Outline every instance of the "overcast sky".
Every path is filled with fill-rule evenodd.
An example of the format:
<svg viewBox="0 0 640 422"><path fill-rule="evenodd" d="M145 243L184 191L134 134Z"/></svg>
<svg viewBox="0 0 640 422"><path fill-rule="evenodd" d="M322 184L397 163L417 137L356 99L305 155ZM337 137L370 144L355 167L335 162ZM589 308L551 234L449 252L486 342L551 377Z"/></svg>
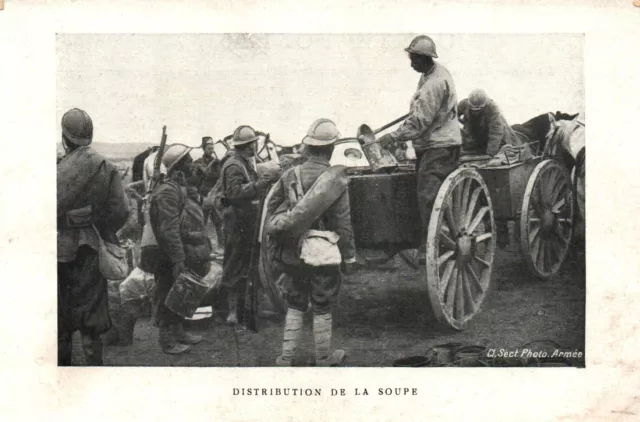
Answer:
<svg viewBox="0 0 640 422"><path fill-rule="evenodd" d="M209 135L217 139L229 134L240 124L248 124L259 130L271 133L272 139L284 146L299 142L314 119L324 117L334 120L344 137L354 136L358 126L364 122L376 128L406 113L420 76L410 68L405 49L415 34L340 35L276 34L194 34L176 35L65 34L57 36L57 121L68 108L84 108L94 120L94 142L159 142L162 125L167 125L169 141L198 145L202 136ZM510 124L520 123L546 111L584 112L583 36L574 34L537 35L430 34L436 43L440 62L451 71L460 101L475 87L482 87L498 104Z"/></svg>

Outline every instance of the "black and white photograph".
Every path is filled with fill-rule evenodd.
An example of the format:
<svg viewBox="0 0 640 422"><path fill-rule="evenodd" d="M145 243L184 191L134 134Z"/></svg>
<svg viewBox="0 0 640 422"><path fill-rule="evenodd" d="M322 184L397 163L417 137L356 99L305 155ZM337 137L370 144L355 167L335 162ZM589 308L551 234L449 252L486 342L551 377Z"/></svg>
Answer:
<svg viewBox="0 0 640 422"><path fill-rule="evenodd" d="M585 367L586 245L585 168L585 35L580 33L424 33L379 34L228 33L210 34L57 33L55 38L57 150L57 366L239 367Z"/></svg>
<svg viewBox="0 0 640 422"><path fill-rule="evenodd" d="M0 0L0 109L3 292L2 296L0 420L135 421L633 421L640 415L640 276L638 164L639 67L640 3L593 0L350 2L346 1L94 0Z"/></svg>

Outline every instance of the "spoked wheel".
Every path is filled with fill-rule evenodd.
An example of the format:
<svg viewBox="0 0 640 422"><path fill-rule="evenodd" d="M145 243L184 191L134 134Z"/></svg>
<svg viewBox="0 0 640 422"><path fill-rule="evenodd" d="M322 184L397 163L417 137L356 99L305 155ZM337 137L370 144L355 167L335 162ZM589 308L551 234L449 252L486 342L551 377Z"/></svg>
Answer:
<svg viewBox="0 0 640 422"><path fill-rule="evenodd" d="M567 170L554 160L545 160L537 165L528 180L523 199L520 222L521 244L521 250L531 270L540 278L547 279L556 273L563 263L570 248L573 228L574 204L571 182Z"/></svg>
<svg viewBox="0 0 640 422"><path fill-rule="evenodd" d="M447 177L439 191L431 214L426 246L426 262L425 273L432 310L438 320L457 330L462 330L468 321L479 311L489 289L496 241L496 237L491 198L486 184L478 172L470 168L460 168Z"/></svg>
<svg viewBox="0 0 640 422"><path fill-rule="evenodd" d="M288 308L288 304L284 298L285 289L284 284L286 276L273 265L273 257L271 253L273 246L273 241L262 230L258 268L261 282L276 311L286 314ZM271 217L266 205L271 197L275 188L273 186L266 197L261 222L263 229L266 221Z"/></svg>

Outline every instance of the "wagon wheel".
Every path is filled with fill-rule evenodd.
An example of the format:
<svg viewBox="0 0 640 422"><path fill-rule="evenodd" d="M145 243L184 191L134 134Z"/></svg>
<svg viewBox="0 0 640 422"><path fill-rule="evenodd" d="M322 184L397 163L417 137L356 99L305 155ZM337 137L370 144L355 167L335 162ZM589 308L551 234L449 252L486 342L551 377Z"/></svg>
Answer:
<svg viewBox="0 0 640 422"><path fill-rule="evenodd" d="M288 305L284 297L285 288L284 290L285 275L273 265L273 258L270 252L273 242L262 229L258 269L261 282L276 311L283 313L287 313ZM263 213L261 221L262 228L271 216L267 209L266 205L271 197L275 188L273 186L265 198Z"/></svg>
<svg viewBox="0 0 640 422"><path fill-rule="evenodd" d="M545 160L537 165L528 180L523 199L520 222L521 250L531 270L540 278L547 279L558 271L565 259L570 248L573 228L574 204L571 182L567 170L554 160Z"/></svg>
<svg viewBox="0 0 640 422"><path fill-rule="evenodd" d="M469 168L459 168L446 178L437 195L431 215L426 244L426 278L431 307L436 318L457 330L462 330L468 321L479 311L490 285L496 238L492 204L488 188L481 176L476 170Z"/></svg>

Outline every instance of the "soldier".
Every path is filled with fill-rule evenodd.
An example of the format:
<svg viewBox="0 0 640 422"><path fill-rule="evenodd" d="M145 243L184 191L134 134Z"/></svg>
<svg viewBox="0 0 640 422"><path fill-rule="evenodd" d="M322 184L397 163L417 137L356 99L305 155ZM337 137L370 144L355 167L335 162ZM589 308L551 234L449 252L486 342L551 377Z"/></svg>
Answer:
<svg viewBox="0 0 640 422"><path fill-rule="evenodd" d="M151 227L157 241L159 251L156 259L154 273L157 286L155 293L154 304L156 311L156 321L159 328L159 343L166 354L179 354L188 350L190 346L200 342L202 337L184 331L184 319L165 305L165 300L174 283L183 272L190 270L203 278L210 269L209 257L211 252L211 243L204 231L204 220L196 187L188 186L187 181L193 174L191 169L193 161L189 153L191 148L176 143L166 149L162 161L168 173L154 189L151 195L149 209Z"/></svg>
<svg viewBox="0 0 640 422"><path fill-rule="evenodd" d="M274 179L272 174L266 173L259 178L256 171L255 156L256 142L259 138L250 126L240 126L235 131L232 139L234 151L227 154L222 160L222 200L224 207L224 233L225 243L223 263L222 285L224 289L222 294L227 296L229 311L227 323L231 325L237 324L239 317L238 312L244 308L244 296L247 284L248 271L251 264L251 249L254 243L253 238L257 222L258 203L262 194Z"/></svg>
<svg viewBox="0 0 640 422"><path fill-rule="evenodd" d="M93 126L91 118L85 111L75 108L66 112L62 119L62 142L66 154L58 164L57 173L58 196L57 237L58 272L58 365L65 366L71 365L72 333L78 329L82 336L82 347L89 365L103 365L101 334L107 331L112 325L108 308L107 279L100 273L98 254L100 246L100 237L105 241L117 244L116 232L126 223L129 213L120 175L116 167L90 147L93 136Z"/></svg>
<svg viewBox="0 0 640 422"><path fill-rule="evenodd" d="M514 131L508 124L495 102L489 98L483 89L475 89L470 93L468 98L461 101L458 110L458 118L463 125L462 135L463 139L463 154L476 154L502 157L506 159L497 161L501 163L507 159L516 160L519 154L515 151L511 151L511 146L519 146L523 144ZM509 241L508 222L499 220L496 222L497 240L497 246L502 249L507 248Z"/></svg>
<svg viewBox="0 0 640 422"><path fill-rule="evenodd" d="M457 119L457 100L455 86L451 76L446 68L432 59L437 58L435 43L429 37L422 35L413 39L409 47L405 49L409 54L412 68L421 75L416 92L412 97L410 105L410 114L402 125L395 131L380 137L380 146L387 148L399 142L404 142L412 140L416 155L416 170L418 175L417 192L420 210L423 242L420 248L420 263L424 264L426 257L425 239L431 212L437 193L445 178L457 168L460 153L461 137Z"/></svg>
<svg viewBox="0 0 640 422"><path fill-rule="evenodd" d="M211 137L206 136L202 138L202 142L203 156L194 162L200 180L198 189L200 194L203 199L207 196L216 183L220 176L220 162L214 154L214 143ZM222 221L215 210L208 209L204 209L205 226L210 216L216 232L216 239L219 247L223 248L222 235Z"/></svg>
<svg viewBox="0 0 640 422"><path fill-rule="evenodd" d="M463 145L464 153L494 156L506 145L521 145L522 143L513 130L508 124L495 102L488 97L484 90L476 89L470 93L468 98L461 101L458 110L459 119L463 125Z"/></svg>
<svg viewBox="0 0 640 422"><path fill-rule="evenodd" d="M300 262L297 239L289 239L281 242L279 252L275 254L276 263L281 265L291 281L288 293L289 308L286 317L282 353L276 360L277 366L291 366L295 355L303 323L303 316L311 302L313 306L313 331L315 346L316 366L333 366L341 364L347 358L344 350L337 349L330 353L332 333L332 305L339 292L342 278L339 266L313 267ZM338 129L332 121L327 119L318 119L311 126L304 140L307 161L300 166L300 180L303 192L307 192L320 176L329 168L335 142L339 136ZM327 209L317 220L308 225L314 228L323 226L325 230L333 231L339 235L338 246L347 272L354 271L356 263L356 252L351 221L348 189L334 193L337 198L333 204L327 204ZM275 186L268 207L275 210L274 215L285 213L289 210L288 190L292 183L296 183L295 167L286 171Z"/></svg>

